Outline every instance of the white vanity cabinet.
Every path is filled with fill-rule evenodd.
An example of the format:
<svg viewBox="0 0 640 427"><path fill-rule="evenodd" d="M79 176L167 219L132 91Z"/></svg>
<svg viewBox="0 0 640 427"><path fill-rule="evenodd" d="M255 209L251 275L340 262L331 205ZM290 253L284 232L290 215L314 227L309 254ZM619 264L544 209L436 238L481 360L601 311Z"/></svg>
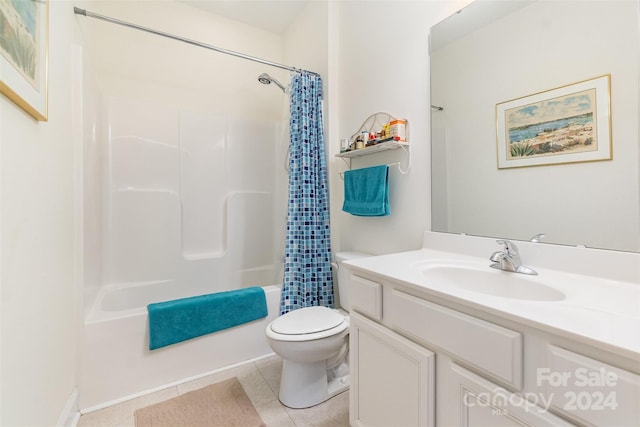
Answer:
<svg viewBox="0 0 640 427"><path fill-rule="evenodd" d="M350 341L351 382L350 409L352 426L408 427L413 426L567 426L574 425L597 426L640 426L640 376L630 371L639 369L635 361L557 336L545 331L450 301L401 282L364 270L353 269L350 274L352 317Z"/></svg>
<svg viewBox="0 0 640 427"><path fill-rule="evenodd" d="M399 426L411 426L430 427L434 426L434 379L434 353L372 321L353 312L351 316L350 343L351 389L357 391L350 394L350 422L352 426L382 427Z"/></svg>

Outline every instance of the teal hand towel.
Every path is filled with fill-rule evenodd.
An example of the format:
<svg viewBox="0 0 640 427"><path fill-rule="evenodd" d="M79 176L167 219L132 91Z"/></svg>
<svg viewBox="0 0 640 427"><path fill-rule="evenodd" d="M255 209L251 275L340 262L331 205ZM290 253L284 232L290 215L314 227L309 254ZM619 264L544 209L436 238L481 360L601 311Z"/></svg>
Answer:
<svg viewBox="0 0 640 427"><path fill-rule="evenodd" d="M260 287L252 287L228 291L151 304L147 305L149 325L149 349L152 350L214 332L266 317L268 313L264 290Z"/></svg>
<svg viewBox="0 0 640 427"><path fill-rule="evenodd" d="M389 202L388 171L388 165L381 165L372 167L346 171L344 175L344 196L343 211L360 216L385 216L390 214Z"/></svg>

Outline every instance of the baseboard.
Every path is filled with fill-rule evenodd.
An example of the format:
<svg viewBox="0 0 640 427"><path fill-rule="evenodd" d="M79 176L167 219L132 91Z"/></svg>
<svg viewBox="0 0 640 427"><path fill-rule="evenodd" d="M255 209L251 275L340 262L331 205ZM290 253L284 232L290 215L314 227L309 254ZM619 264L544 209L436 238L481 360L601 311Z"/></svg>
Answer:
<svg viewBox="0 0 640 427"><path fill-rule="evenodd" d="M74 388L58 420L57 427L75 427L79 421L80 415L79 410L78 389Z"/></svg>

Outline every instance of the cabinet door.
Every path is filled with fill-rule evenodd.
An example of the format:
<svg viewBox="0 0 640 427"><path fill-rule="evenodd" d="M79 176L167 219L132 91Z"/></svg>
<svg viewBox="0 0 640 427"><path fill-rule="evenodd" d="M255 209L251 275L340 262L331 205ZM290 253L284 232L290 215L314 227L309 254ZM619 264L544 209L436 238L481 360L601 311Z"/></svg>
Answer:
<svg viewBox="0 0 640 427"><path fill-rule="evenodd" d="M434 426L434 353L355 313L351 313L350 345L350 366L351 378L350 401L350 422L352 426L381 427L397 426L412 427Z"/></svg>
<svg viewBox="0 0 640 427"><path fill-rule="evenodd" d="M451 399L447 401L446 410L453 419L449 419L446 423L467 427L516 427L529 426L533 427L554 426L571 426L573 425L552 414L543 405L539 406L463 368L455 363L450 362L450 367L447 382L450 388L448 395ZM439 396L445 395L444 390L438 389ZM546 403L542 400L535 403Z"/></svg>
<svg viewBox="0 0 640 427"><path fill-rule="evenodd" d="M547 395L554 409L586 425L597 426L640 426L640 375L635 374L574 352L551 345L549 345L547 352L547 368L537 370L537 381L545 386Z"/></svg>

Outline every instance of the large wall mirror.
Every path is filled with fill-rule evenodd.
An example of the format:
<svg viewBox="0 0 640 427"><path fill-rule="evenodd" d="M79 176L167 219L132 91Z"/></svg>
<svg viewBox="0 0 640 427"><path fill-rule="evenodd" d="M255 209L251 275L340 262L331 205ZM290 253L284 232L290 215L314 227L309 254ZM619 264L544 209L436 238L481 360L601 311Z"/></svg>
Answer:
<svg viewBox="0 0 640 427"><path fill-rule="evenodd" d="M430 33L431 103L440 109L432 108L432 230L527 241L539 232L546 235L542 242L636 252L640 250L639 46L639 0L568 1L564 0L512 1L477 0L432 28ZM583 134L591 129L573 121L577 113L552 110L552 102L577 102L570 95L582 92L585 81L606 81L592 95L599 105L592 110L599 129L608 131L595 139L572 137L572 143L610 148L612 155L585 159L575 155L574 148L561 142L546 143L515 167L501 167L498 146L506 137L497 130L516 119L502 117L502 106L511 101L521 113L533 108L555 114L549 122L565 117L567 129L558 130L556 123L542 128L530 138L541 139L543 131L558 138L561 133L566 137L570 125ZM531 160L538 156L553 160L552 164L541 165ZM538 118L539 124L548 121ZM507 139L507 147L514 142Z"/></svg>

